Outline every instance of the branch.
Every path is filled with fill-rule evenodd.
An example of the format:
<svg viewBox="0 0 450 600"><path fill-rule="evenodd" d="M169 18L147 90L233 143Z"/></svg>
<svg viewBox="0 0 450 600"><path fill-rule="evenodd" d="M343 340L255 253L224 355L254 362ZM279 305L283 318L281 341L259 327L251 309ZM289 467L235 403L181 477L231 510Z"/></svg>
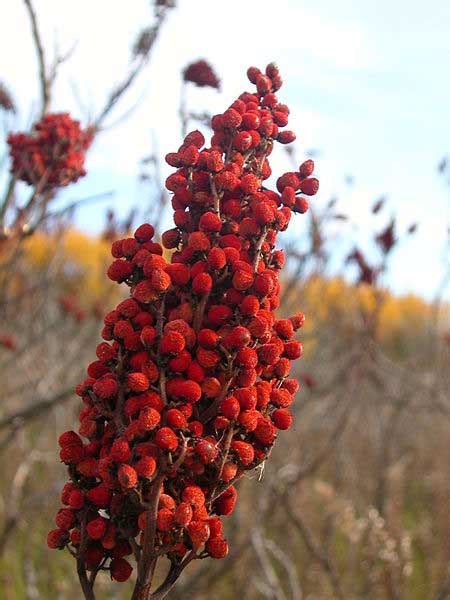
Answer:
<svg viewBox="0 0 450 600"><path fill-rule="evenodd" d="M265 240L267 233L267 228L264 228L259 238L255 247L254 254L253 267L253 271L256 272L257 270L258 262L260 257L261 251L262 246Z"/></svg>
<svg viewBox="0 0 450 600"><path fill-rule="evenodd" d="M342 591L341 586L334 569L327 554L322 550L318 544L313 538L311 533L299 516L294 514L288 498L286 496L285 503L286 513L292 523L298 530L308 550L313 557L320 565L326 574L329 580L333 590L335 598L342 600L345 598Z"/></svg>
<svg viewBox="0 0 450 600"><path fill-rule="evenodd" d="M259 528L255 528L252 533L250 540L267 582L273 597L282 600L286 599L284 592L279 579L267 554L261 532Z"/></svg>
<svg viewBox="0 0 450 600"><path fill-rule="evenodd" d="M153 47L158 36L159 31L167 15L168 10L172 7L168 6L160 10L157 10L156 17L156 23L151 29L147 37L146 46L142 52L135 53L134 59L130 65L130 70L123 80L111 91L104 107L93 123L95 130L101 129L105 118L109 115L125 92L129 89L148 61Z"/></svg>
<svg viewBox="0 0 450 600"><path fill-rule="evenodd" d="M50 399L39 400L32 405L26 408L5 417L0 422L0 431L14 424L15 430L16 430L24 426L28 422L35 419L43 414L47 412L55 406L71 397L73 393L73 386L60 392Z"/></svg>
<svg viewBox="0 0 450 600"><path fill-rule="evenodd" d="M228 392L229 388L234 377L234 372L223 386L220 394L209 407L202 412L200 416L201 422L205 423L215 416L218 408L226 396Z"/></svg>
<svg viewBox="0 0 450 600"><path fill-rule="evenodd" d="M11 174L2 203L0 209L0 238L7 233L1 230L4 229L3 225L5 218L6 212L12 199L13 199L15 186L17 182L17 175Z"/></svg>
<svg viewBox="0 0 450 600"><path fill-rule="evenodd" d="M86 600L95 600L95 596L93 591L92 586L88 578L84 561L84 557L87 544L86 525L87 516L85 513L83 520L81 524L81 536L80 547L77 556L77 571L81 586Z"/></svg>
<svg viewBox="0 0 450 600"><path fill-rule="evenodd" d="M200 301L197 306L196 312L195 313L193 327L197 334L202 326L203 319L206 306L207 302L209 298L209 293L205 293L202 297Z"/></svg>
<svg viewBox="0 0 450 600"><path fill-rule="evenodd" d="M143 534L142 548L140 560L138 564L138 574L137 579L131 600L147 600L149 595L152 578L157 558L155 554L156 521L159 501L162 485L165 476L162 472L153 482L150 492L150 497L148 502L149 506L145 527Z"/></svg>
<svg viewBox="0 0 450 600"><path fill-rule="evenodd" d="M222 456L220 464L218 469L215 483L211 493L211 498L213 498L216 490L221 480L222 475L224 466L227 461L234 432L234 424L231 424L227 433L224 443L222 451Z"/></svg>
<svg viewBox="0 0 450 600"><path fill-rule="evenodd" d="M122 433L125 428L123 418L123 409L125 401L125 393L124 384L122 383L119 388L116 405L114 411L114 419L116 426L118 432ZM123 374L124 368L124 357L121 350L119 350L119 354L118 361L116 368L116 372L119 382L121 379Z"/></svg>
<svg viewBox="0 0 450 600"><path fill-rule="evenodd" d="M314 473L328 457L335 447L338 440L345 431L351 411L351 402L348 402L329 437L321 451L307 464L300 468L290 482L290 485L294 485L303 479Z"/></svg>
<svg viewBox="0 0 450 600"><path fill-rule="evenodd" d="M24 0L25 5L29 15L32 30L32 34L38 60L39 76L41 90L42 108L41 114L45 114L50 103L51 95L50 97L51 92L50 79L47 73L45 59L45 55L43 46L38 26L36 14L31 0Z"/></svg>
<svg viewBox="0 0 450 600"><path fill-rule="evenodd" d="M172 563L171 567L168 573L164 582L159 586L155 592L150 595L150 600L161 600L166 597L168 593L174 585L182 572L191 561L198 558L194 550L192 550L183 561L179 564Z"/></svg>

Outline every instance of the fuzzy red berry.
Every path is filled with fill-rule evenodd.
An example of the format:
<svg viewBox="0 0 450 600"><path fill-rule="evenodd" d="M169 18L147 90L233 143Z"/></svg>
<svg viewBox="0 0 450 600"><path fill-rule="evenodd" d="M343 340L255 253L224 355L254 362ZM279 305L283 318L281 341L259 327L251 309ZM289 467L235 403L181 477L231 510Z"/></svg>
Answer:
<svg viewBox="0 0 450 600"><path fill-rule="evenodd" d="M104 518L100 517L92 520L87 523L86 530L91 539L98 540L102 538L106 532L107 522Z"/></svg>
<svg viewBox="0 0 450 600"><path fill-rule="evenodd" d="M116 395L118 389L118 385L117 381L110 377L106 377L99 380L94 383L93 390L94 394L100 398L105 399L111 398Z"/></svg>
<svg viewBox="0 0 450 600"><path fill-rule="evenodd" d="M215 538L207 541L205 548L208 553L212 558L219 559L224 558L228 553L228 542L224 539L219 538Z"/></svg>
<svg viewBox="0 0 450 600"><path fill-rule="evenodd" d="M192 289L196 294L201 295L209 294L212 288L213 282L211 276L207 273L200 273L195 276L192 282Z"/></svg>
<svg viewBox="0 0 450 600"><path fill-rule="evenodd" d="M125 489L131 489L136 487L138 478L137 474L135 469L129 465L123 464L119 467L118 474L118 479L121 486Z"/></svg>
<svg viewBox="0 0 450 600"><path fill-rule="evenodd" d="M55 522L58 528L66 530L70 530L73 526L75 522L75 514L72 510L68 509L60 509L56 515Z"/></svg>
<svg viewBox="0 0 450 600"><path fill-rule="evenodd" d="M114 558L111 562L110 569L111 577L116 581L120 582L124 582L128 580L133 570L131 565L126 559L122 558Z"/></svg>
<svg viewBox="0 0 450 600"><path fill-rule="evenodd" d="M319 181L315 178L308 178L301 181L300 186L301 191L305 194L309 196L312 196L316 194L319 188Z"/></svg>
<svg viewBox="0 0 450 600"><path fill-rule="evenodd" d="M292 424L293 419L292 415L288 410L280 408L275 410L272 415L272 419L275 426L279 429L284 430L289 429Z"/></svg>
<svg viewBox="0 0 450 600"><path fill-rule="evenodd" d="M131 456L131 450L127 440L123 439L118 439L113 442L109 455L111 459L118 462L127 462Z"/></svg>
<svg viewBox="0 0 450 600"><path fill-rule="evenodd" d="M254 449L249 443L237 440L233 440L231 444L231 448L236 454L240 462L245 466L246 466L252 463L254 459Z"/></svg>
<svg viewBox="0 0 450 600"><path fill-rule="evenodd" d="M215 503L215 510L216 514L221 515L228 515L232 513L236 502L237 496L237 492L235 488L231 485L219 496Z"/></svg>
<svg viewBox="0 0 450 600"><path fill-rule="evenodd" d="M190 522L192 520L193 512L191 505L187 502L181 502L177 507L174 515L174 519L177 524L182 527L186 527Z"/></svg>
<svg viewBox="0 0 450 600"><path fill-rule="evenodd" d="M167 425L172 428L179 429L185 429L187 426L187 420L185 415L179 410L172 408L167 411L165 418Z"/></svg>
<svg viewBox="0 0 450 600"><path fill-rule="evenodd" d="M63 548L67 543L69 539L69 534L67 530L57 528L53 530L48 533L47 538L47 544L49 548L54 549Z"/></svg>
<svg viewBox="0 0 450 600"><path fill-rule="evenodd" d="M220 410L223 415L229 419L233 420L237 418L241 409L239 402L235 397L229 396L222 401L220 405Z"/></svg>
<svg viewBox="0 0 450 600"><path fill-rule="evenodd" d="M188 486L183 490L182 497L183 501L191 504L195 508L199 508L205 504L205 496L200 487L196 486Z"/></svg>
<svg viewBox="0 0 450 600"><path fill-rule="evenodd" d="M172 429L168 427L163 427L157 431L155 438L155 442L159 448L164 450L175 451L178 446L178 439L176 435Z"/></svg>
<svg viewBox="0 0 450 600"><path fill-rule="evenodd" d="M209 526L206 522L202 521L196 521L192 520L187 527L187 530L193 546L194 548L198 548L204 544L208 540L210 533Z"/></svg>
<svg viewBox="0 0 450 600"><path fill-rule="evenodd" d="M217 448L214 444L209 441L205 440L200 440L195 447L195 451L198 456L200 460L204 464L208 464L213 462L217 457L219 452Z"/></svg>
<svg viewBox="0 0 450 600"><path fill-rule="evenodd" d="M136 463L135 463L134 467L138 476L143 478L150 479L154 474L156 470L156 462L154 458L150 456L144 456Z"/></svg>
<svg viewBox="0 0 450 600"><path fill-rule="evenodd" d="M134 372L136 373L130 373L127 378L127 384L130 390L136 392L142 392L146 391L149 387L149 381L147 377L144 373Z"/></svg>
<svg viewBox="0 0 450 600"><path fill-rule="evenodd" d="M78 489L74 489L70 494L68 500L68 505L72 508L77 510L82 508L84 504L85 500L85 499L84 495L82 491Z"/></svg>
<svg viewBox="0 0 450 600"><path fill-rule="evenodd" d="M137 423L141 431L150 431L156 428L161 421L161 416L157 409L150 406L146 406L140 413Z"/></svg>
<svg viewBox="0 0 450 600"><path fill-rule="evenodd" d="M86 494L89 501L96 506L100 508L107 508L111 499L111 491L105 484L100 484L95 487L90 489Z"/></svg>
<svg viewBox="0 0 450 600"><path fill-rule="evenodd" d="M299 174L301 178L306 178L310 176L313 173L314 169L314 162L312 159L308 159L300 165L299 170Z"/></svg>
<svg viewBox="0 0 450 600"><path fill-rule="evenodd" d="M169 331L164 333L161 339L160 344L160 348L161 352L166 353L178 354L184 349L185 345L185 339L179 332L175 331Z"/></svg>
<svg viewBox="0 0 450 600"><path fill-rule="evenodd" d="M167 532L171 530L174 524L174 516L173 512L169 509L165 508L161 508L158 512L157 517L157 527L159 531Z"/></svg>
<svg viewBox="0 0 450 600"><path fill-rule="evenodd" d="M276 430L270 420L266 418L260 418L258 422L257 426L254 432L254 435L257 441L263 445L270 445L274 442L276 435Z"/></svg>
<svg viewBox="0 0 450 600"><path fill-rule="evenodd" d="M221 217L217 214L212 212L205 212L201 217L199 223L199 227L202 231L211 232L220 232L222 225Z"/></svg>
<svg viewBox="0 0 450 600"><path fill-rule="evenodd" d="M228 482L232 481L236 475L238 470L238 465L230 461L228 461L224 464L221 475L221 480Z"/></svg>
<svg viewBox="0 0 450 600"><path fill-rule="evenodd" d="M146 242L151 240L155 232L154 227L150 224L146 223L138 227L135 232L134 236L138 242Z"/></svg>

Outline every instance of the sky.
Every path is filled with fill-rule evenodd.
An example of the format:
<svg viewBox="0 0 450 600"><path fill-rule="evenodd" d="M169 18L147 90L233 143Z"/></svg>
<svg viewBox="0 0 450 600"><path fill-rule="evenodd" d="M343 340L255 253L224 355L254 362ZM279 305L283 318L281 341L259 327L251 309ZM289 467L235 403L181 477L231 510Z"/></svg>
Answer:
<svg viewBox="0 0 450 600"><path fill-rule="evenodd" d="M379 230L395 213L400 235L413 221L419 225L417 234L402 241L392 254L388 280L390 287L398 293L413 292L432 299L447 268L447 228L450 222L450 187L435 169L443 156L450 155L450 5L447 0L430 0L425 4L416 0L314 0L246 0L178 0L178 7L169 14L146 70L109 120L113 126L99 137L87 160L88 176L61 196L63 202L115 190L109 201L81 208L75 216L78 227L96 233L103 226L105 206L112 206L123 216L136 204L145 212L152 195L138 180L140 160L154 151L162 156L180 145L180 126L178 115L181 71L188 62L207 57L222 79L222 91L190 89L187 106L198 111L222 112L241 92L251 88L244 74L249 65L262 66L276 60L285 82L278 96L291 108L290 128L297 132L296 155L300 163L311 148L319 150L315 161L322 188L312 202L319 209L337 195L339 212L349 215L349 222L341 226L334 252L341 257L355 240L372 254L369 238L375 224ZM149 0L135 0L126 4L107 0L34 0L49 56L57 45L63 52L75 45L71 59L61 67L54 93L53 110L68 110L83 121L99 111L110 89L125 71L131 47L140 29L152 20ZM38 93L35 56L29 33L29 23L21 0L3 0L0 27L0 79L12 90L21 115L11 126L14 130L28 127L36 114ZM376 198L387 195L385 214L374 218L369 211ZM290 170L283 157L274 160L274 170ZM293 235L303 236L305 223L298 223ZM120 118L137 104L137 108L125 119ZM354 178L351 187L345 182L348 174Z"/></svg>

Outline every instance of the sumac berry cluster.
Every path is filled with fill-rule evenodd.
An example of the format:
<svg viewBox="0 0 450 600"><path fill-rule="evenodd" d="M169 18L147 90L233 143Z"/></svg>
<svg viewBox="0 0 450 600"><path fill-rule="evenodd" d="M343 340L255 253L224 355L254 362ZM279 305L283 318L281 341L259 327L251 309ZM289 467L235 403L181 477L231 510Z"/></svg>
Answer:
<svg viewBox="0 0 450 600"><path fill-rule="evenodd" d="M89 129L83 130L78 121L74 120L66 113L46 114L34 127L30 134L20 133L10 134L7 141L10 147L10 154L12 162L12 171L17 178L31 185L39 185L41 191L57 187L61 187L76 181L85 174L84 166L85 154L93 139L93 131Z"/></svg>
<svg viewBox="0 0 450 600"><path fill-rule="evenodd" d="M183 78L185 82L190 82L199 87L211 87L216 89L220 89L220 81L217 76L212 67L205 59L201 59L187 65L183 72Z"/></svg>
<svg viewBox="0 0 450 600"><path fill-rule="evenodd" d="M61 495L63 507L56 516L57 528L48 535L48 544L55 549L69 544L88 569L106 568L118 582L127 579L133 569L127 559L137 545L140 557L166 555L174 565L182 563L185 554L223 558L229 547L223 535L221 517L232 512L238 495L233 483L267 459L279 431L290 428L293 419L290 409L299 383L289 376L292 362L302 356L302 344L293 338L305 319L301 312L288 319L278 319L273 315L279 304L279 273L285 262L283 251L276 249L276 234L287 229L292 213L307 210L305 195L315 194L318 188L311 159L276 181L277 191L271 191L264 184L271 174L268 158L275 142L288 143L296 137L285 129L290 111L274 94L282 84L276 65L269 65L263 73L252 66L248 71L249 80L256 85L256 93L243 93L224 113L212 117L213 134L208 148L200 131L189 132L180 148L165 158L175 170L165 183L172 196L175 227L162 233L162 245L154 240L154 228L149 224L140 225L132 237L114 242L108 276L118 283L125 282L131 289L130 296L104 317L103 341L96 347L97 359L88 366L87 377L76 389L83 402L78 433L69 430L60 437L61 460L68 465L70 478Z"/></svg>

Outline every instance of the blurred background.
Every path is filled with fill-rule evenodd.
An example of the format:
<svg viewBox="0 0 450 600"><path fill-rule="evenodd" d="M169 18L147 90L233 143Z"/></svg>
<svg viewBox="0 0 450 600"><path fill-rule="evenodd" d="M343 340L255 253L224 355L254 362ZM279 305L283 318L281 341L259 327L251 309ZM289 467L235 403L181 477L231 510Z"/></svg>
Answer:
<svg viewBox="0 0 450 600"><path fill-rule="evenodd" d="M450 188L450 81L448 74L450 46L450 8L446 0L388 2L265 0L247 2L208 0L135 0L126 6L104 0L69 2L50 0L3 0L0 11L0 449L3 468L0 478L0 599L77 599L80 595L72 556L46 550L45 535L52 526L66 469L57 459L57 434L76 425L79 403L72 391L94 354L104 314L124 293L106 279L110 243L143 221L152 221L160 233L171 224L170 202L163 189L169 170L163 156L177 149L185 132L198 128L207 135L209 116L225 109L248 85L246 67L276 61L286 84L278 95L290 108L292 129L298 134L293 150L277 149L271 162L274 174L296 169L305 158L313 158L322 184L309 212L296 218L295 228L280 238L288 256L280 314L303 310L308 317L301 338L306 350L297 373L301 386L296 405L295 427L281 439L264 471L242 481L239 506L226 526L232 552L222 561L205 561L187 571L169 599L384 600L444 600L450 597L449 439L450 266L449 262ZM66 112L96 133L85 163L87 176L49 196L11 176L7 134L29 131L45 112ZM99 598L128 599L131 588L99 579ZM217 78L203 86L186 68L205 59Z"/></svg>

